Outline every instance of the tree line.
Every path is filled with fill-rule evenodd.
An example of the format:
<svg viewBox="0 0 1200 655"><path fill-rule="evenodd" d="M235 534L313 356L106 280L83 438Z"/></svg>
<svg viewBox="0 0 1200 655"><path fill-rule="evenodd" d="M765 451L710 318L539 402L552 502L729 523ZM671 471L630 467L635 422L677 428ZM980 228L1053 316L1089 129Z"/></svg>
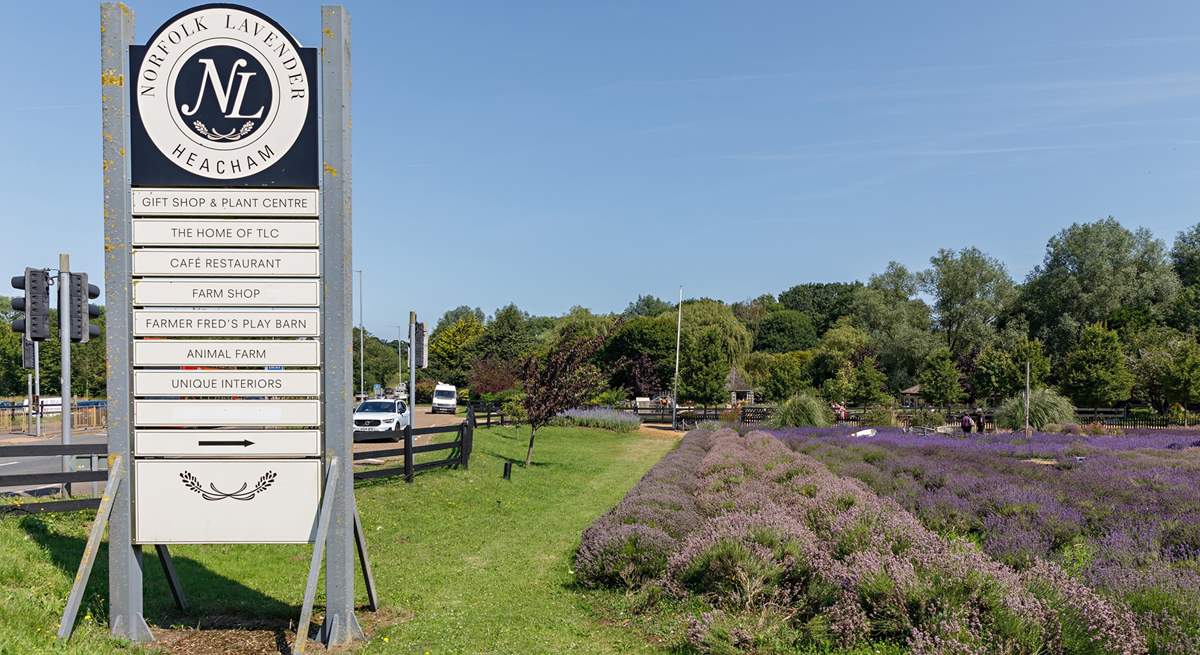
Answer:
<svg viewBox="0 0 1200 655"><path fill-rule="evenodd" d="M888 406L914 388L929 404L995 403L1024 389L1027 362L1034 387L1054 386L1080 406L1140 405L1162 413L1200 400L1200 224L1178 234L1169 246L1145 229L1129 229L1112 217L1068 226L1048 239L1043 260L1022 281L1015 280L1001 261L975 246L938 250L921 271L891 261L864 281L803 283L736 303L702 297L683 301L679 397L685 401L712 404L726 401L731 377L754 389L760 399L776 402L805 391L847 404ZM472 394L502 401L520 397L523 364L532 356L543 358L573 344L596 341L588 360L603 374L593 399L600 404L670 392L674 373L677 305L642 294L621 313L597 314L579 306L558 317L531 315L512 303L486 315L481 309L461 305L440 317L429 339L430 369L419 371L418 396L439 380L470 389ZM367 333L365 359L366 385L394 386L401 381L397 358L402 343ZM104 395L103 337L73 351L74 377L87 395ZM25 394L19 335L0 329L0 396ZM57 340L49 340L43 352L43 394L56 393ZM11 304L0 298L0 318L12 321ZM354 334L354 377L358 381L358 334Z"/></svg>

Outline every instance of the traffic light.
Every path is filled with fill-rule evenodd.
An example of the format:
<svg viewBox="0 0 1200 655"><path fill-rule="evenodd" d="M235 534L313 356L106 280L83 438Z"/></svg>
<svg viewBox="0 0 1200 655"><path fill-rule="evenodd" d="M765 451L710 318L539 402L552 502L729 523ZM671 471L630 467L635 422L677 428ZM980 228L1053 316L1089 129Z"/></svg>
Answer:
<svg viewBox="0 0 1200 655"><path fill-rule="evenodd" d="M91 319L99 317L100 311L98 307L92 305L87 301L97 298L100 292L98 287L88 283L88 277L86 273L70 273L70 337L73 342L86 343L90 338L99 336L99 327L90 324Z"/></svg>
<svg viewBox="0 0 1200 655"><path fill-rule="evenodd" d="M414 348L416 367L421 369L428 368L428 341L424 322L417 322L415 326L415 346Z"/></svg>
<svg viewBox="0 0 1200 655"><path fill-rule="evenodd" d="M12 331L25 334L25 339L31 341L41 341L47 339L50 333L49 306L49 273L45 270L26 267L24 275L12 277L11 283L14 288L24 291L24 296L12 299L12 310L23 312L25 317L12 321Z"/></svg>

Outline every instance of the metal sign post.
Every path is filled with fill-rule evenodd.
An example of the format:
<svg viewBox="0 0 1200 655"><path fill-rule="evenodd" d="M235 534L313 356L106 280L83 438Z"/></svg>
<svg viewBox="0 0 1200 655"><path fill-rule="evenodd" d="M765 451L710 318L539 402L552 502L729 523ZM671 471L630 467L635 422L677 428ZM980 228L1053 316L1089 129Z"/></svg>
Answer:
<svg viewBox="0 0 1200 655"><path fill-rule="evenodd" d="M340 645L363 635L354 614L355 545L352 458L351 278L349 44L348 16L341 7L322 7L322 49L302 47L281 25L253 9L227 4L195 6L169 19L142 45L134 45L133 14L124 4L104 3L101 12L106 281L110 456L126 463L113 473L109 541L110 630L137 643L153 640L143 616L142 545L154 545L165 566L170 564L166 543L312 543L314 568L325 558L327 604L322 635L327 644ZM318 117L318 73L324 109L323 121ZM75 616L63 615L66 636ZM297 637L296 652L303 651L303 632Z"/></svg>

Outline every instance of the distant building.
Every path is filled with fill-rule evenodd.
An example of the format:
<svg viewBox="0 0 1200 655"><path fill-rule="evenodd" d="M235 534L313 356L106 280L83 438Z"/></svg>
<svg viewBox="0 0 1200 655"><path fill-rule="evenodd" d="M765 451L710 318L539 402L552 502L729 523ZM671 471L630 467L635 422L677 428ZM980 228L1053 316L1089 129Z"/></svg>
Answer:
<svg viewBox="0 0 1200 655"><path fill-rule="evenodd" d="M754 391L749 383L747 383L735 366L730 371L726 379L726 388L730 395L730 404L738 404L736 403L750 404L754 404Z"/></svg>

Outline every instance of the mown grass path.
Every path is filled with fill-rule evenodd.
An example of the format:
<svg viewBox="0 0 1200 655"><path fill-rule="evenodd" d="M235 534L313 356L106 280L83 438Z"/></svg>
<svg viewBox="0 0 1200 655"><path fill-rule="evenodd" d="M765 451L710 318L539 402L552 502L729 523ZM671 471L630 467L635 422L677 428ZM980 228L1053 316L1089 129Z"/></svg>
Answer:
<svg viewBox="0 0 1200 655"><path fill-rule="evenodd" d="M361 483L356 491L384 609L370 641L355 650L365 653L493 654L570 653L661 653L634 630L606 624L589 609L588 598L572 588L571 557L582 529L616 502L675 443L671 440L585 429L548 428L540 433L531 469L515 466L511 482L500 479L503 462L522 460L528 435L522 427L478 430L470 471L428 472L410 486L397 479ZM104 589L106 553L101 553L83 614L87 615L68 648L56 647L51 640L91 518L82 514L0 519L0 653L127 653L129 648L106 638ZM147 616L156 627L196 625L204 617L261 618L268 632L297 615L309 549L301 546L192 546L171 549L194 608L188 615L176 614L151 551L145 559Z"/></svg>

